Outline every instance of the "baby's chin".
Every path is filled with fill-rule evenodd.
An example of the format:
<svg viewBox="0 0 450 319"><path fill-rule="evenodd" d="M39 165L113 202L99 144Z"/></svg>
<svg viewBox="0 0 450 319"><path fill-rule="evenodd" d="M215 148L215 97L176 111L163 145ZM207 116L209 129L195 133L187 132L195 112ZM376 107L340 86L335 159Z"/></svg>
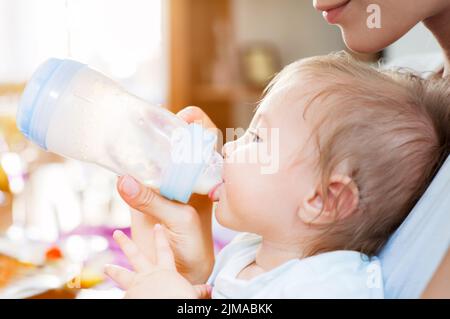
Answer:
<svg viewBox="0 0 450 319"><path fill-rule="evenodd" d="M214 203L214 214L216 219L219 224L225 227L229 227L228 226L224 224L227 224L226 210L223 206L224 202L219 200Z"/></svg>
<svg viewBox="0 0 450 319"><path fill-rule="evenodd" d="M244 231L241 229L239 229L239 220L233 216L233 215L229 210L227 206L225 201L219 200L219 201L215 203L214 213L217 221L221 226L237 231Z"/></svg>

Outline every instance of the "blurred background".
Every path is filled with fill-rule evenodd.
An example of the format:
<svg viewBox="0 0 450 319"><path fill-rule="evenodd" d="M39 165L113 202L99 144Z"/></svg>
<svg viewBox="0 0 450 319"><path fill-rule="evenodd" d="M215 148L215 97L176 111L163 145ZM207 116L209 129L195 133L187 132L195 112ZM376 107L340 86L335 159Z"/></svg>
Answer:
<svg viewBox="0 0 450 319"><path fill-rule="evenodd" d="M111 229L129 227L129 210L115 190L116 175L95 166L65 159L40 150L26 141L15 127L15 111L23 88L37 66L49 57L70 58L89 64L119 82L132 93L154 104L161 104L175 113L187 105L201 106L223 132L228 127L246 127L265 86L272 76L287 64L301 58L345 49L338 27L327 24L309 1L286 0L27 0L0 0L0 233L12 240L22 240L55 243L62 239L73 239L69 246L100 252L107 250ZM375 63L380 59L391 60L406 54L438 51L438 46L422 26L418 26L394 46L376 54L355 56L369 63ZM214 221L215 246L217 251L233 237L234 233L221 227ZM208 199L194 195L191 202L201 213L212 209ZM89 256L82 256L80 260L86 262Z"/></svg>

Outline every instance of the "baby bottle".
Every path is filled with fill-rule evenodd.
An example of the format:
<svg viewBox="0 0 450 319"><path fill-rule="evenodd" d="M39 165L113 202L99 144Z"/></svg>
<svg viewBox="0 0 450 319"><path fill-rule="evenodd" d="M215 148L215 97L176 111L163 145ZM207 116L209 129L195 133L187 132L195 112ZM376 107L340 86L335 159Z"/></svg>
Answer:
<svg viewBox="0 0 450 319"><path fill-rule="evenodd" d="M98 164L120 175L129 174L144 184L159 189L162 196L182 202L187 202L191 193L206 194L221 182L222 157L215 151L217 136L213 133L204 129L198 124L188 124L165 108L152 105L129 93L108 77L84 64L71 60L50 59L40 66L29 81L20 100L17 115L17 124L21 132L29 139L44 149L66 157Z"/></svg>

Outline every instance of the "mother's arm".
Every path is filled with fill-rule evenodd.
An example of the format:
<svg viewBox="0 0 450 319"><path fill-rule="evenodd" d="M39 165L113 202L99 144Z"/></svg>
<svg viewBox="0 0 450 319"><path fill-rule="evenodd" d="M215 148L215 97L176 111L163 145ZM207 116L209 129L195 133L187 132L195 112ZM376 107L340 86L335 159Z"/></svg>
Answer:
<svg viewBox="0 0 450 319"><path fill-rule="evenodd" d="M424 298L450 298L450 248L447 253L434 275L421 297Z"/></svg>

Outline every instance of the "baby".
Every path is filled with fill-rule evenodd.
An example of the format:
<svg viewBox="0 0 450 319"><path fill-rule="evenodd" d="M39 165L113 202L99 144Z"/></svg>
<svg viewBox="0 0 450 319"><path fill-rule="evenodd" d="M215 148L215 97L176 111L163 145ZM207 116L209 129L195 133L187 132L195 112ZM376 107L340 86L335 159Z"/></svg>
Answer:
<svg viewBox="0 0 450 319"><path fill-rule="evenodd" d="M208 282L212 287L212 298L383 298L382 270L376 255L390 236L405 218L430 182L433 176L449 152L450 134L450 94L448 80L423 80L411 74L378 71L342 53L300 60L288 66L271 82L246 133L235 141L226 144L222 150L225 160L222 184L211 194L216 202L215 216L223 226L242 232L218 254L214 268ZM145 292L146 297L161 297L163 291L172 290L171 297L196 298L209 294L204 286L193 286L177 272L173 255L164 233L164 226L157 225L154 232L157 257L153 262L145 258L133 242L120 232L115 232L115 237L135 269L136 273L110 268L106 271L126 289ZM276 164L267 172L267 159Z"/></svg>

